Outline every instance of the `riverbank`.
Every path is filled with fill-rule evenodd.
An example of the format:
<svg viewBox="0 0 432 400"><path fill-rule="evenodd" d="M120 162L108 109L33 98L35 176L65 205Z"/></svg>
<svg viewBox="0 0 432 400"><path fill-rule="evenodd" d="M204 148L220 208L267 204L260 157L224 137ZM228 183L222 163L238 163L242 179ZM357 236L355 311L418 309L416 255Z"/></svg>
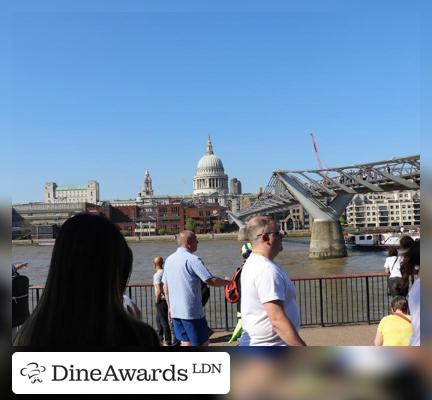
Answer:
<svg viewBox="0 0 432 400"><path fill-rule="evenodd" d="M128 236L124 238L128 241L132 243L149 242L171 242L176 240L177 236L175 235L162 235L158 236ZM232 232L228 233L218 233L198 234L197 236L199 241L214 240L238 240L238 232ZM26 239L24 240L12 240L12 245L15 246L44 245L51 245L54 243L54 239L43 239L35 240ZM285 237L289 238L293 238L310 237L310 230L297 230L295 231L289 231Z"/></svg>

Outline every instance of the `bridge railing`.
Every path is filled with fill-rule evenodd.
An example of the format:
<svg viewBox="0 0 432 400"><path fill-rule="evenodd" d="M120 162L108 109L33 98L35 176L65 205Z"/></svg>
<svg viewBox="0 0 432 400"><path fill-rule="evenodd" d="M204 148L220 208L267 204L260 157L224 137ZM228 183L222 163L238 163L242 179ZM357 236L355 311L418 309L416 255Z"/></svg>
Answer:
<svg viewBox="0 0 432 400"><path fill-rule="evenodd" d="M297 290L297 300L300 310L301 326L325 326L370 323L378 323L382 317L389 314L390 298L387 294L387 273L364 273L362 274L315 276L300 276L292 278ZM208 325L214 329L232 330L237 322L238 305L229 303L225 300L223 288L211 287L210 299L205 309ZM142 320L156 328L156 312L154 301L153 284L129 284L126 292L142 311ZM42 294L43 286L31 286L30 291L30 311L34 309Z"/></svg>

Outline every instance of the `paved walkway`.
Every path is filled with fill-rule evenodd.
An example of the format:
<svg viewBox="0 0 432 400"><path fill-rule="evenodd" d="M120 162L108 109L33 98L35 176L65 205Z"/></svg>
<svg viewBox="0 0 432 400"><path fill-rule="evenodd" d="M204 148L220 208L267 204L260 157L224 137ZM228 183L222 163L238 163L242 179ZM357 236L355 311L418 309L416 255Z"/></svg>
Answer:
<svg viewBox="0 0 432 400"><path fill-rule="evenodd" d="M376 324L370 325L365 324L363 325L337 326L333 327L324 327L304 328L299 331L301 336L309 346L372 346L375 337L377 326ZM228 341L231 336L231 332L221 331L216 331L212 336L210 346L234 346L238 343L233 343L229 344Z"/></svg>

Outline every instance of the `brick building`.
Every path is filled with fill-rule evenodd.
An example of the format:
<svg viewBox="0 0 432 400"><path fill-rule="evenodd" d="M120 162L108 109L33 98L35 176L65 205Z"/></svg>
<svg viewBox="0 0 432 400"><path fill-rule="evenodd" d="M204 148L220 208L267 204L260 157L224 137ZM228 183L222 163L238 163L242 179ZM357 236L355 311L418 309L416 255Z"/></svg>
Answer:
<svg viewBox="0 0 432 400"><path fill-rule="evenodd" d="M158 205L156 208L156 214L157 228L160 234L167 233L176 234L185 229L189 220L193 223L195 233L207 233L214 232L216 222L223 221L225 218L225 210L219 204L193 204L174 203L170 204Z"/></svg>

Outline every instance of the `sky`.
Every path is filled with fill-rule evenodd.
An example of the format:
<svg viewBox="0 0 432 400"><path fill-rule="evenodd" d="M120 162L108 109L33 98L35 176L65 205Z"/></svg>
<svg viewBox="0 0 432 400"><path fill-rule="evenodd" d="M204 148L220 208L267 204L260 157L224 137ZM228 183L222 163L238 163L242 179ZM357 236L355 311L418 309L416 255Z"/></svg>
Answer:
<svg viewBox="0 0 432 400"><path fill-rule="evenodd" d="M60 185L85 184L90 180L99 181L101 200L136 198L146 169L150 170L155 195L190 194L197 163L206 151L207 136L211 135L215 154L221 158L229 179L236 177L242 182L244 192L254 192L266 186L274 169L315 169L317 164L309 133L314 132L323 165L333 167L420 154L422 79L422 20L415 6L396 1L361 8L334 1L300 4L249 2L248 7L212 2L174 2L94 1L89 5L83 2L23 2L9 6L8 13L1 16L5 60L0 65L1 83L7 95L0 98L0 125L3 143L1 181L11 188L12 204L43 200L44 182L53 181Z"/></svg>

